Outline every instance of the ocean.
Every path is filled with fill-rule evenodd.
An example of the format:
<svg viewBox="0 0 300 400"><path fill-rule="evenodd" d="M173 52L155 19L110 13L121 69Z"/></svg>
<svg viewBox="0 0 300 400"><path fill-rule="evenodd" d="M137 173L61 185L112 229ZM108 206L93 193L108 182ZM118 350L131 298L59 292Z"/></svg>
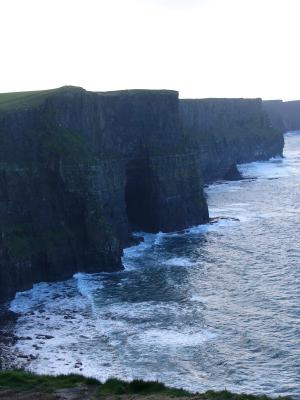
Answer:
<svg viewBox="0 0 300 400"><path fill-rule="evenodd" d="M300 399L300 132L292 132L285 135L284 157L238 166L245 179L240 181L216 183L207 187L206 191L212 222L206 225L192 227L182 232L152 234L136 233L144 237L144 242L125 250L123 260L124 270L116 273L80 274L65 282L36 284L32 290L18 294L9 307L20 314L15 329L18 340L13 349L29 358L19 358L19 365L34 372L54 374L75 372L105 380L109 377L128 379L138 378L161 381L169 385L199 392L226 389L237 392L262 393L270 395L289 395Z"/></svg>

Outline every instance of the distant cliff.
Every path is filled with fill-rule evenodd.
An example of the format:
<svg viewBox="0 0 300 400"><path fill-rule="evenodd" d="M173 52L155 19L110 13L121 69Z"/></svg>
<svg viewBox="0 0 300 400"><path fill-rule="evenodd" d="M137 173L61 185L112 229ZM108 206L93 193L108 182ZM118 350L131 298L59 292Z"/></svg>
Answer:
<svg viewBox="0 0 300 400"><path fill-rule="evenodd" d="M131 242L131 230L160 231L171 231L206 222L208 218L208 211L201 185L199 161L188 146L180 124L178 108L178 93L171 91L128 91L101 93L88 92L80 88L65 87L61 89L39 92L4 94L0 96L0 300L11 298L16 291L29 289L34 282L58 280L70 277L77 271L93 272L118 270L122 268L121 260L122 248Z"/></svg>
<svg viewBox="0 0 300 400"><path fill-rule="evenodd" d="M273 126L280 130L282 132L293 131L300 130L300 101L292 101L284 102L281 100L273 100L269 101L264 101L263 104L264 108L268 114Z"/></svg>
<svg viewBox="0 0 300 400"><path fill-rule="evenodd" d="M262 107L262 101L258 99L209 99L193 100L185 99L180 101L180 113L186 137L191 141L190 145L198 155L203 175L206 182L230 177L236 164L260 160L265 160L277 155L282 155L284 141L280 131L272 127L269 119Z"/></svg>

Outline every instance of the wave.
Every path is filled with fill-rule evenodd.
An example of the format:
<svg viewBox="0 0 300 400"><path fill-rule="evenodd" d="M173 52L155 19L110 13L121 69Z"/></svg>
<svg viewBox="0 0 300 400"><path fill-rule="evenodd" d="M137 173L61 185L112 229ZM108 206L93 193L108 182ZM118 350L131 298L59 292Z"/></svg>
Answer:
<svg viewBox="0 0 300 400"><path fill-rule="evenodd" d="M150 329L144 333L140 339L144 342L146 342L149 344L156 344L160 346L175 347L185 347L201 345L206 341L215 339L217 335L209 330L200 330L196 332L187 329L185 330L178 331L170 329Z"/></svg>
<svg viewBox="0 0 300 400"><path fill-rule="evenodd" d="M184 267L191 267L195 265L195 263L190 261L188 258L182 257L174 257L165 261L164 264L169 266Z"/></svg>

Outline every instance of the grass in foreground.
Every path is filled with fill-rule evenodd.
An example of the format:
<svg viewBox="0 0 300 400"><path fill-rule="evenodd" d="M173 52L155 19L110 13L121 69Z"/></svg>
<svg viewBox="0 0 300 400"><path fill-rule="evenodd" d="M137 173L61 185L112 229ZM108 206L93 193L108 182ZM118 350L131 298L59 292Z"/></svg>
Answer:
<svg viewBox="0 0 300 400"><path fill-rule="evenodd" d="M140 380L135 380L131 382L127 382L117 379L109 379L104 384L93 378L87 378L77 374L52 376L44 375L38 375L22 371L2 371L0 374L0 391L8 389L20 392L31 391L50 393L60 389L69 389L82 386L94 387L96 393L95 398L100 398L103 396L135 395L146 396L154 395L168 397L192 397L203 400L273 400L267 396L259 396L244 394L236 394L225 390L218 392L211 391L201 394L193 394L182 389L170 388L159 382L148 382ZM278 397L278 399L284 400L291 399L290 397Z"/></svg>
<svg viewBox="0 0 300 400"><path fill-rule="evenodd" d="M0 389L11 389L20 391L35 390L39 391L52 392L59 389L69 388L73 388L80 385L99 385L99 381L93 378L87 378L80 375L73 374L69 375L50 376L46 375L37 375L29 372L17 371L0 371Z"/></svg>

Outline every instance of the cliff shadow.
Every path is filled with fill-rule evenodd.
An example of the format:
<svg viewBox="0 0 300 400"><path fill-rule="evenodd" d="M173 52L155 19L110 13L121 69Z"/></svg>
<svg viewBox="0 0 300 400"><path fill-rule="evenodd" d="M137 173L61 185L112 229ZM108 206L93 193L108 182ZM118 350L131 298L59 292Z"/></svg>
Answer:
<svg viewBox="0 0 300 400"><path fill-rule="evenodd" d="M158 197L156 180L148 158L140 158L128 162L126 166L126 175L125 198L127 216L132 230L135 231L141 230L147 232L156 232L159 230L158 209Z"/></svg>

